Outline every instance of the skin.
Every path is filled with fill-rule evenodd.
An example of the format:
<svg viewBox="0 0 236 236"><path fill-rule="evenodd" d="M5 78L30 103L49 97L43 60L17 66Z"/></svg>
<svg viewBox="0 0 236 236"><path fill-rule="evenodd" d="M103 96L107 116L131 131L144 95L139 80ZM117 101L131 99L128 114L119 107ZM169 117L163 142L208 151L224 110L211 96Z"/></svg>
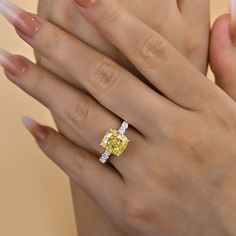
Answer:
<svg viewBox="0 0 236 236"><path fill-rule="evenodd" d="M216 84L220 87L231 96L234 101L236 101L236 81L235 77L236 73L236 68L235 64L236 58L236 0L231 0L231 15L227 14L220 16L216 21L213 26L210 47L210 63L213 71L216 76ZM233 173L229 173L228 178L227 184L222 185L221 190L221 194L219 194L218 201L226 204L224 206L220 205L219 211L221 211L222 219L227 228L231 229L231 232L235 232L236 228L235 222L236 218L236 211L231 212L232 207L235 210L236 204L234 200L236 197L236 193L232 186L236 185L233 181L236 177L236 172ZM223 218L227 211L231 213L231 217Z"/></svg>
<svg viewBox="0 0 236 236"><path fill-rule="evenodd" d="M210 63L213 71L216 76L216 83L234 99L236 100L236 83L235 76L236 70L235 66L236 54L236 36L235 38L236 32L236 19L234 20L228 13L219 17L216 21L213 26L211 39L210 54Z"/></svg>
<svg viewBox="0 0 236 236"><path fill-rule="evenodd" d="M78 11L119 48L154 87L161 92L162 96L115 62L91 48L56 26L34 16L34 20L25 13L18 16L30 24L37 22L37 31L32 31L32 35L20 24L14 22L18 34L35 49L58 66L68 72L73 82L83 85L91 97L59 79L57 76L23 58L7 54L4 66L7 77L14 83L53 110L70 126L79 130L84 138L101 140L100 132L107 127L118 127L118 116L132 124L126 135L133 141L121 158L111 158L111 165L106 168L97 161L97 155L75 145L63 136L50 128L41 126L32 121L24 122L36 139L40 148L92 197L114 222L118 229L128 235L222 235L235 235L235 230L224 222L234 222L232 217L235 210L232 204L228 211L222 211L222 206L229 204L228 199L224 194L224 190L231 187L236 168L235 159L236 150L234 142L235 138L236 108L234 100L221 89L209 80L192 65L169 43L158 33L146 25L119 4L108 0L100 0L98 3L86 9L78 6ZM51 44L49 39L43 36L48 34L61 36L56 48ZM104 9L110 8L112 13L119 7L119 15L104 14ZM98 142L90 143L95 152L101 152ZM97 119L104 120L106 127L97 127ZM64 57L63 51L68 51L69 59ZM56 99L51 89L61 96ZM135 102L141 93L144 99ZM97 129L95 134L93 129L88 129L88 125ZM68 105L71 100L80 103ZM96 124L92 120L96 114ZM130 94L129 86L133 89Z"/></svg>
<svg viewBox="0 0 236 236"><path fill-rule="evenodd" d="M132 1L122 0L121 3L134 14L153 29L159 32L181 53L198 69L205 74L207 69L207 57L209 34L209 1L201 1L197 2L191 1L178 1L178 5L176 8L176 1L162 1L150 0L148 1L138 0ZM73 1L54 0L50 1L44 0L40 0L38 10L40 16L45 19L49 20L72 34L111 58L145 81L142 75L133 67L128 58L115 47L84 18L77 10ZM75 183L71 180L72 191L79 235L94 235L94 233L105 235L121 235L121 234L106 215L90 196ZM87 144L86 140L82 140L78 133L73 130L69 127L54 113L52 113L55 121L60 131L69 139L75 143L91 151ZM37 54L38 63L48 69L65 79L69 77L68 73L64 70L59 69L40 54ZM84 89L78 84L74 84L72 80L68 81L77 87Z"/></svg>

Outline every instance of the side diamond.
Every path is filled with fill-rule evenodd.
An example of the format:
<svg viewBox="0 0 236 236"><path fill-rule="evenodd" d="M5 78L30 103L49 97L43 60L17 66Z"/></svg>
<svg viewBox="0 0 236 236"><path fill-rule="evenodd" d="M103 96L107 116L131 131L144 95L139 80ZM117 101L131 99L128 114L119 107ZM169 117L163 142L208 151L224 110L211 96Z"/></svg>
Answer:
<svg viewBox="0 0 236 236"><path fill-rule="evenodd" d="M128 128L129 124L128 123L124 121L121 126L119 130L120 133L123 134L125 133Z"/></svg>

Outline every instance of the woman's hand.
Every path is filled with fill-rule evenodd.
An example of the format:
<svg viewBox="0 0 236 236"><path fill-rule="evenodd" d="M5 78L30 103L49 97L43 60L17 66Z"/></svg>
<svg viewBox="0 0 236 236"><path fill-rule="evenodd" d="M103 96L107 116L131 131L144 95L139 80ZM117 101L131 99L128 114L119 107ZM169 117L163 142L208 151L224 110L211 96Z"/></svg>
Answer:
<svg viewBox="0 0 236 236"><path fill-rule="evenodd" d="M191 62L201 71L205 74L207 66L207 59L209 32L209 1L178 1L178 7L175 1L170 2L153 0L122 0L121 4L152 28L160 33L185 56ZM73 1L55 0L48 1L46 0L39 0L39 15L45 19L49 20L82 40L99 51L108 56L125 67L140 78L143 77L137 71L126 57L99 32L85 20L82 15L78 13ZM72 182L72 188L75 210L77 217L78 233L82 235L94 235L94 228L97 234L108 235L120 235L120 233L115 233L116 229L99 208L95 205L93 200L82 191L78 185ZM61 133L78 145L82 143L88 146L85 141L82 141L75 131L71 129L60 119L53 113L54 119ZM69 76L66 71L62 70L51 63L44 57L37 53L38 63L44 67L52 71L62 78L68 78ZM90 213L87 218L85 214L88 211L93 213L93 219Z"/></svg>
<svg viewBox="0 0 236 236"><path fill-rule="evenodd" d="M155 30L160 33L194 65L205 74L207 66L207 59L209 32L209 1L183 1L143 0L121 0L122 5L129 10L141 20ZM98 31L86 21L82 15L78 13L73 1L55 0L48 1L46 0L39 0L39 15L69 32L104 54L111 58L140 78L142 77L126 57ZM94 235L94 228L97 234L106 235L120 235L120 233L115 233L116 229L103 213L98 206L95 205L93 200L82 191L78 185L72 182L72 189L75 211L77 217L78 235ZM69 128L63 121L53 114L54 119L61 133L77 144L84 144L88 146L86 142L81 140L75 131ZM38 63L44 67L52 71L62 78L69 78L67 72L57 67L41 55L37 53ZM90 213L87 218L85 212L93 212L93 219Z"/></svg>
<svg viewBox="0 0 236 236"><path fill-rule="evenodd" d="M166 39L194 65L202 72L205 73L208 65L208 60L209 22L210 18L209 11L209 0L199 1L194 1L176 0L172 1L154 0L118 0L122 5L145 23L158 32ZM78 13L73 1L55 0L39 0L38 12L41 17L52 22L85 42L96 49L114 60L131 71L136 73L136 71L129 59L123 54L97 30L87 22L82 15ZM43 65L53 69L53 65L38 54L40 61ZM59 75L62 77L67 72L63 72ZM54 67L57 74L59 69Z"/></svg>
<svg viewBox="0 0 236 236"><path fill-rule="evenodd" d="M26 125L35 136L42 150L93 197L114 221L122 231L130 235L228 235L236 233L228 227L224 228L224 219L230 219L231 212L222 214L220 205L224 204L221 187L230 186L235 168L235 133L236 110L234 101L214 84L208 80L199 72L161 36L119 5L106 0L101 0L96 4L87 9L78 6L79 11L98 29L106 36L125 54L152 85L161 92L163 96L157 93L119 65L55 26L39 18L16 9L10 15L4 12L17 29L19 35L33 47L58 66L67 71L73 83L80 83L95 99L72 87L41 67L35 65L23 58L3 53L1 59L9 79L50 108L70 126L80 134L81 138L89 142L93 151L89 152L72 144L61 135L50 129L25 120ZM127 151L119 158L111 158L111 166L103 167L95 157L102 152L99 143L107 129L120 127L120 118L129 122L132 126L126 133L131 141ZM58 40L56 44L52 43L56 35ZM51 34L52 40L43 36Z"/></svg>
<svg viewBox="0 0 236 236"><path fill-rule="evenodd" d="M197 67L205 74L207 66L207 58L209 31L209 1L198 2L178 1L178 7L175 1L167 5L165 1L161 1L151 0L147 1L143 0L126 0L122 0L122 4L153 29L158 31ZM127 58L100 33L85 20L78 12L73 1L55 0L48 1L46 0L39 0L39 15L69 32L78 37L88 44L102 52L116 61L141 78L141 76ZM94 235L94 228L98 234L107 235L120 235L107 217L95 203L77 184L72 181L72 190L79 234L84 235ZM56 114L52 112L55 121L61 133L74 143L78 144L90 149L89 145L86 141L81 139L77 132L72 129L62 120ZM65 80L70 77L67 72L62 69L57 67L44 57L37 53L38 63L56 74ZM93 212L86 216L85 212ZM94 216L92 219L91 214ZM76 86L80 86L78 83Z"/></svg>
<svg viewBox="0 0 236 236"><path fill-rule="evenodd" d="M194 65L202 72L205 73L208 65L208 60L209 20L209 0L199 1L201 2L179 0L177 1L148 0L150 1L136 0L121 0L122 5L153 29L162 35ZM90 24L77 10L73 1L55 0L48 1L46 0L39 0L39 15L69 32L73 35L80 39L117 62L139 77L143 77L137 71L127 57ZM67 72L62 69L57 67L43 56L37 53L38 63L56 74L63 79L68 81L70 76ZM75 143L80 145L77 140L79 139L75 132L67 127L54 113L53 116L60 130L64 135ZM84 89L78 84L72 84L78 87Z"/></svg>
<svg viewBox="0 0 236 236"><path fill-rule="evenodd" d="M120 0L124 7L128 9L141 20L165 37L172 45L202 72L205 73L208 65L208 60L209 20L209 0L199 1L173 1L151 0L147 1L139 0ZM51 1L39 0L39 15L69 32L89 45L108 56L140 78L143 77L137 71L130 60L87 21L77 10L73 1L53 0ZM77 87L84 90L80 83L75 83L70 78L70 74L62 68L59 68L49 61L48 59L37 53L38 63L56 74L60 77ZM78 135L72 130L61 120L54 114L53 115L55 120L60 130L64 135L75 143L89 148L89 145L83 141L79 141Z"/></svg>

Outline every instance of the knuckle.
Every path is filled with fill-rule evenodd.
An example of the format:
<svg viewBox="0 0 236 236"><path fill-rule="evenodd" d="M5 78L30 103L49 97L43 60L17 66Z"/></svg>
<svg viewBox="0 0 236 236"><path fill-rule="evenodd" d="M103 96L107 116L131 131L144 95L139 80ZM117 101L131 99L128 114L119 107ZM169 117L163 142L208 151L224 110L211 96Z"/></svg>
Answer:
<svg viewBox="0 0 236 236"><path fill-rule="evenodd" d="M90 107L90 102L88 100L84 100L77 98L79 99L75 99L75 101L69 106L68 111L68 115L70 120L72 120L72 122L78 125L78 124L85 123L85 121L87 121L89 113Z"/></svg>
<svg viewBox="0 0 236 236"><path fill-rule="evenodd" d="M75 23L79 23L73 19L75 18L73 17L72 16L71 7L68 3L68 2L59 1L55 1L54 3L54 7L48 12L48 20L63 28L69 30L74 28L71 27L75 26ZM83 17L79 15L78 17Z"/></svg>
<svg viewBox="0 0 236 236"><path fill-rule="evenodd" d="M89 77L89 79L92 84L92 85L96 90L105 91L115 86L120 77L121 70L113 63L111 62L102 62L96 67L95 68Z"/></svg>
<svg viewBox="0 0 236 236"><path fill-rule="evenodd" d="M122 10L121 12L119 8L113 8L115 9L110 9L106 11L104 11L104 13L102 17L101 18L100 23L103 24L114 24L114 23L119 21L123 18L121 17L122 15Z"/></svg>
<svg viewBox="0 0 236 236"><path fill-rule="evenodd" d="M85 175L86 168L86 164L88 160L86 156L81 154L82 155L78 155L71 158L68 158L67 167L67 172L69 176L77 182L82 180L82 179Z"/></svg>
<svg viewBox="0 0 236 236"><path fill-rule="evenodd" d="M45 37L41 46L43 51L47 54L51 55L55 53L59 47L61 41L63 37L63 35L60 30L54 29L52 30L51 28L50 33L50 37Z"/></svg>
<svg viewBox="0 0 236 236"><path fill-rule="evenodd" d="M187 126L178 126L177 124L170 127L169 128L168 135L175 145L177 145L183 153L187 153L192 156L201 156L201 151L204 146L204 139L202 139L202 134L201 136L200 130L194 132Z"/></svg>
<svg viewBox="0 0 236 236"><path fill-rule="evenodd" d="M203 42L202 37L200 33L194 29L188 27L190 26L186 25L185 27L185 31L186 33L182 36L182 40L184 43L182 49L185 56L190 59L195 57L201 53L205 52L205 47L207 43L207 40L204 44L204 40Z"/></svg>
<svg viewBox="0 0 236 236"><path fill-rule="evenodd" d="M145 204L143 204L141 200L139 201L140 200L136 197L132 198L127 198L122 200L121 205L121 209L125 217L126 222L129 223L134 224L138 222L139 221L145 221L146 217L147 217L148 211Z"/></svg>
<svg viewBox="0 0 236 236"><path fill-rule="evenodd" d="M159 167L156 167L156 165L152 166L154 165L147 166L151 169L150 170L148 174L150 177L150 179L157 180L158 180L158 185L169 192L174 193L179 193L180 191L180 185L179 187L180 180L178 175L176 174L171 170L166 167L160 162Z"/></svg>
<svg viewBox="0 0 236 236"><path fill-rule="evenodd" d="M185 48L185 55L189 58L194 57L192 56L196 56L196 54L198 54L201 49L202 45L203 44L199 41L201 40L191 39L188 38L186 41Z"/></svg>
<svg viewBox="0 0 236 236"><path fill-rule="evenodd" d="M47 78L48 76L47 72L45 71L47 70L38 70L37 72L37 76L27 84L27 90L31 92L30 93L34 96L38 95L38 93L39 95L41 90L42 84L42 79Z"/></svg>
<svg viewBox="0 0 236 236"><path fill-rule="evenodd" d="M122 219L122 226L123 230L128 232L130 228L131 227L136 230L141 227L143 229L150 229L151 226L155 223L153 219L155 219L160 216L158 209L153 208L153 203L151 203L150 199L146 201L144 197L140 197L134 196L136 197L130 197L130 196L125 199L122 200L122 206L121 210L124 217Z"/></svg>
<svg viewBox="0 0 236 236"><path fill-rule="evenodd" d="M170 21L166 20L167 14L166 16L166 11L165 13L165 18L159 16L148 19L147 20L147 25L150 25L155 31L160 32L164 32L169 29L167 28L172 26L170 26Z"/></svg>
<svg viewBox="0 0 236 236"><path fill-rule="evenodd" d="M152 36L145 36L145 37L138 40L136 48L135 56L136 60L140 66L145 67L161 67L168 60L169 56L168 50L166 44L163 39L159 38L155 36L151 35Z"/></svg>

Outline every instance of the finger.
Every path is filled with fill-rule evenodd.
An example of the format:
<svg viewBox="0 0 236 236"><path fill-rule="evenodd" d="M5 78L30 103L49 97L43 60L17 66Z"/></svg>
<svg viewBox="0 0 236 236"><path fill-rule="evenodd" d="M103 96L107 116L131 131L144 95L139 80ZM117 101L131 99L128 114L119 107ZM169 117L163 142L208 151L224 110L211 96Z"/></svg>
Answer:
<svg viewBox="0 0 236 236"><path fill-rule="evenodd" d="M37 64L38 64L46 69L51 72L58 76L60 78L67 82L69 84L70 84L86 93L88 93L88 92L78 81L74 80L72 76L70 76L70 74L65 72L61 67L59 67L52 62L51 60L44 57L37 52L35 52L35 55L37 60Z"/></svg>
<svg viewBox="0 0 236 236"><path fill-rule="evenodd" d="M75 36L88 45L96 49L103 54L115 61L120 65L132 72L132 73L141 77L132 64L126 57L124 57L122 53L108 41L104 37L101 33L96 30L80 13L79 15L77 10L74 6L74 1L69 1L58 0L45 3L41 3L45 1L40 1L40 5L38 9L39 16L46 20L47 20L61 28L66 29L68 33ZM135 6L133 1L121 0L122 4L131 11L138 17L166 37L170 39L170 28L173 24L173 19L176 20L176 14L179 13L177 5L176 0L170 0L162 1L150 0L146 3L142 0L135 0ZM53 7L50 7L51 11L45 10L45 6L52 5L51 2L53 2ZM182 47L179 48L176 44L176 40L170 41L182 51ZM58 73L58 67L56 73L64 79L67 79L67 75L65 78ZM47 61L46 67L50 66L50 61ZM146 10L143 11L144 6ZM151 14L153 17L149 18Z"/></svg>
<svg viewBox="0 0 236 236"><path fill-rule="evenodd" d="M85 141L77 131L72 128L61 119L58 115L51 111L53 119L56 124L58 128L63 134L65 136L75 144L78 145L86 150L88 150L92 151L91 149L91 145ZM53 72L56 75L61 79L68 82L70 84L71 81L73 81L72 78L68 79L70 77L64 73L64 71L57 67L50 61L46 58L40 55L39 53L35 52L36 57L37 59L37 63L41 66L49 71ZM86 93L88 92L84 91L82 87L77 85L77 87Z"/></svg>
<svg viewBox="0 0 236 236"><path fill-rule="evenodd" d="M92 6L86 8L82 7L77 4L79 12L87 19L125 54L150 82L154 85L167 97L174 102L184 107L190 108L198 108L206 105L205 101L212 97L215 93L209 94L209 87L214 85L210 82L199 79L204 77L196 69L192 67L188 61L179 53L160 35L131 14L116 1L105 0L96 1ZM194 75L198 79L193 79Z"/></svg>
<svg viewBox="0 0 236 236"><path fill-rule="evenodd" d="M96 160L92 154L72 144L61 135L60 135L55 131L50 128L41 125L30 118L26 117L22 119L25 126L32 134L35 138L40 149L57 165L71 178L79 184L102 208L104 210L115 220L119 214L120 203L124 190L124 184L118 173L108 167L103 165Z"/></svg>
<svg viewBox="0 0 236 236"><path fill-rule="evenodd" d="M79 146L84 149L89 151L92 153L93 153L93 149L92 149L90 144L86 142L78 132L79 131L75 130L70 126L56 114L55 113L51 111L54 121L56 125L60 132L61 133L69 140L74 144ZM97 153L98 152L94 152L95 156Z"/></svg>
<svg viewBox="0 0 236 236"><path fill-rule="evenodd" d="M74 20L74 13L73 3L69 1L54 1L40 0L38 6L38 12L40 16L44 19L48 19L49 21L63 29L67 29L67 30L71 28L72 14ZM84 88L77 82L69 75L59 67L54 64L53 64L51 60L49 60L41 55L36 51L34 51L37 62L38 63L45 68L50 71L54 73L61 78L71 84L79 88L80 89L84 90ZM69 33L81 39L86 42L88 41L82 37L85 32L81 32L81 28L85 27L83 26L85 25L81 25L81 20L87 23L88 24L85 19L81 16L77 15L79 16L75 19L79 21L79 23L78 27L73 27L73 29L69 30ZM48 9L53 9L53 11L48 11ZM53 7L51 6L53 3ZM76 34L81 33L78 35ZM76 29L79 28L79 30Z"/></svg>
<svg viewBox="0 0 236 236"><path fill-rule="evenodd" d="M43 18L47 18L48 14L48 9L50 9L50 7L53 1L41 0L39 2L38 0L37 12L40 12L41 17Z"/></svg>
<svg viewBox="0 0 236 236"><path fill-rule="evenodd" d="M230 15L223 15L217 19L213 26L211 37L210 52L210 62L212 70L215 76L217 85L223 89L227 93L236 101L236 81L235 77L236 71L236 47L231 38L230 29L229 25L230 25Z"/></svg>
<svg viewBox="0 0 236 236"><path fill-rule="evenodd" d="M202 73L207 74L208 65L207 64L208 56L208 52L207 50L209 43L210 25L210 1L208 0L191 1L187 0L178 0L178 5L181 13L182 19L183 17L185 23L188 30L188 34L186 36L188 40L187 42L195 42L193 43L189 43L187 56L190 60ZM206 60L199 60L199 56L196 57L195 52L197 51L201 58Z"/></svg>
<svg viewBox="0 0 236 236"><path fill-rule="evenodd" d="M46 57L72 75L76 80L80 81L89 92L103 105L124 120L128 122L145 135L153 135L153 126L162 121L167 119L166 114L172 113L173 109L177 109L178 107L163 97L158 95L150 88L131 74L108 58L100 54L77 39L51 24L21 10L14 10L11 15L6 12L11 11L13 7L8 8L4 13L16 27L21 37L35 48ZM158 116L150 115L151 114L158 114ZM9 16L15 16L12 18Z"/></svg>
<svg viewBox="0 0 236 236"><path fill-rule="evenodd" d="M200 29L204 27L205 29L206 25L209 29L209 26L205 23L210 22L210 1L208 0L199 0L195 1L183 0L177 0L179 8L184 18L188 20L189 25L195 26L199 29Z"/></svg>
<svg viewBox="0 0 236 236"><path fill-rule="evenodd" d="M146 4L144 4L143 0L130 1L122 0L120 1L125 8L132 10L134 14L140 17L144 20L146 17L144 16L151 16L147 14L151 13L149 12L155 11L159 16L164 15L177 9L177 1L175 0L167 0L163 1L157 0L148 0ZM146 10L148 11L143 11L143 9L144 5ZM135 7L134 5L135 2ZM150 14L153 15L155 14Z"/></svg>
<svg viewBox="0 0 236 236"><path fill-rule="evenodd" d="M118 129L122 121L99 104L89 96L69 85L44 69L19 56L14 56L2 50L0 52L0 62L6 70L7 77L14 83L43 104L58 116L83 139L81 140L89 144L89 150L91 150L98 155L104 151L100 144L103 137L109 128ZM141 137L131 126L127 132L128 138L137 144L143 139ZM120 171L123 171L130 167L128 158L123 157L116 162L115 159L111 159L116 167L122 168L122 163L125 163L124 168ZM131 150L133 145L131 143Z"/></svg>

